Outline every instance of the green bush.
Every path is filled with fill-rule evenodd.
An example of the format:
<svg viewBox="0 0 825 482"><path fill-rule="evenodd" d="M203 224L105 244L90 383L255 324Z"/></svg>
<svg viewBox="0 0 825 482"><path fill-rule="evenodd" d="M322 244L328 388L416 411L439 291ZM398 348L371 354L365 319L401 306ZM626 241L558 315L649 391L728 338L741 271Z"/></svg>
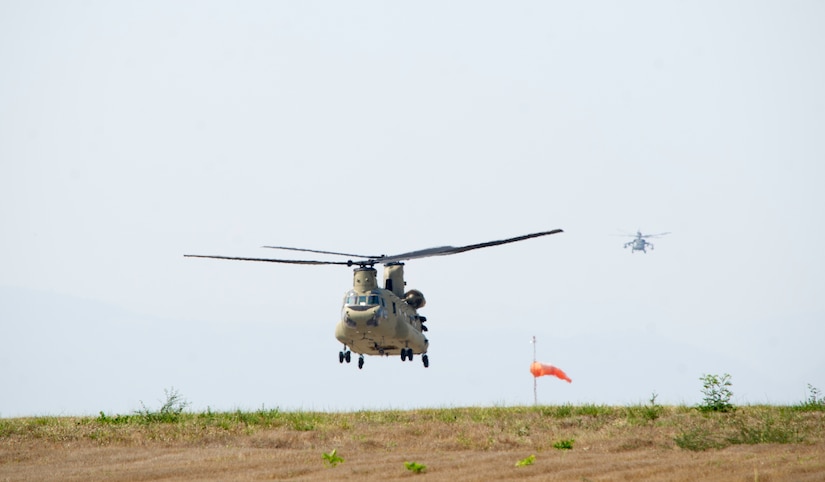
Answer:
<svg viewBox="0 0 825 482"><path fill-rule="evenodd" d="M736 409L730 402L733 394L730 388L732 384L730 374L725 374L721 376L709 374L706 374L699 379L703 384L702 392L704 396L703 402L697 408L703 412L731 412Z"/></svg>

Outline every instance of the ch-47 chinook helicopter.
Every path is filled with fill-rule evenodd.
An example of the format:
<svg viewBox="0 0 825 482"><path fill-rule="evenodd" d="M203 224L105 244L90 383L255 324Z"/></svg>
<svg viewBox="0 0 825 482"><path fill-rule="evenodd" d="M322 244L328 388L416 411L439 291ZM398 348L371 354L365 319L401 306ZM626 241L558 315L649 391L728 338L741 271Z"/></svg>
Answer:
<svg viewBox="0 0 825 482"><path fill-rule="evenodd" d="M647 238L654 238L670 234L669 232L664 232L662 233L643 235L638 229L635 235L629 234L625 236L635 237L634 239L624 244L624 248L631 247L631 253L637 251L641 251L646 254L646 248L648 247L652 250L654 249L654 245L647 240Z"/></svg>
<svg viewBox="0 0 825 482"><path fill-rule="evenodd" d="M287 250L359 258L342 261L305 260L237 257L204 255L183 255L189 257L308 265L343 265L354 268L353 285L344 295L341 317L335 329L335 336L345 346L339 353L339 363L351 361L351 352L357 353L359 370L364 366L364 355L390 356L399 354L402 361L412 361L415 354L420 354L424 367L429 367L428 348L429 342L424 334L427 330L425 317L418 314L418 310L426 305L423 294L417 290L405 290L404 261L421 258L456 254L476 249L500 245L563 232L560 228L496 241L492 241L458 247L448 246L435 247L396 255L383 255L373 256L279 246L264 246L265 248ZM378 286L376 264L384 264L383 287Z"/></svg>

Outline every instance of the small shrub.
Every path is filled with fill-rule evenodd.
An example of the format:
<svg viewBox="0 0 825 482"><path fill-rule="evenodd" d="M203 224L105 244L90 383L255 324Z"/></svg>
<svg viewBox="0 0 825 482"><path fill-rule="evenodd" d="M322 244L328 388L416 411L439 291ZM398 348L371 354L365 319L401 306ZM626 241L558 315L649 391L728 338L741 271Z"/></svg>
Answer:
<svg viewBox="0 0 825 482"><path fill-rule="evenodd" d="M522 467L532 465L535 461L535 455L531 455L527 457L516 462L515 466L518 467Z"/></svg>
<svg viewBox="0 0 825 482"><path fill-rule="evenodd" d="M163 423L172 423L177 422L185 409L190 404L179 393L173 386L168 390L164 389L166 400L158 411L150 411L141 400L142 409L135 412L141 422L146 423L158 422Z"/></svg>
<svg viewBox="0 0 825 482"><path fill-rule="evenodd" d="M419 474L425 471L427 466L416 462L405 462L404 466L405 465L406 469L414 473Z"/></svg>
<svg viewBox="0 0 825 482"><path fill-rule="evenodd" d="M656 403L657 394L653 392L649 401L649 405L645 405L644 409L642 412L644 418L650 421L654 421L660 417L663 411L663 407Z"/></svg>
<svg viewBox="0 0 825 482"><path fill-rule="evenodd" d="M697 408L703 412L731 412L736 409L730 402L733 394L730 388L732 384L730 374L725 374L721 376L709 374L706 374L700 378L703 384L702 392L704 396L703 402Z"/></svg>

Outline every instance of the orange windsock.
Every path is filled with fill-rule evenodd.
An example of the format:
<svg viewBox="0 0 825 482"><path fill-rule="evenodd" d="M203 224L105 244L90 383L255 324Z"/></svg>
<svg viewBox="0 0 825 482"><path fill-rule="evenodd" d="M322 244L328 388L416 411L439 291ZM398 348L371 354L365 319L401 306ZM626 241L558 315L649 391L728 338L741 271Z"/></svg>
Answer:
<svg viewBox="0 0 825 482"><path fill-rule="evenodd" d="M546 375L551 375L570 383L573 381L562 370L552 365L544 364L537 362L533 362L530 368L530 372L532 373L534 377L538 377Z"/></svg>

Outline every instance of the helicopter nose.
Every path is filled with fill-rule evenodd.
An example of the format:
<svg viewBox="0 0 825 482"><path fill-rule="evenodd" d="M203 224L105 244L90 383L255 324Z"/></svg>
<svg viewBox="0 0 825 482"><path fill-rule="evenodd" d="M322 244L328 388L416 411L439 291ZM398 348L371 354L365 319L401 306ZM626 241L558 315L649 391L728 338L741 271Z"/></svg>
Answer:
<svg viewBox="0 0 825 482"><path fill-rule="evenodd" d="M347 306L344 311L344 322L349 326L353 328L368 326L378 326L378 311L379 307L375 306L356 306Z"/></svg>

